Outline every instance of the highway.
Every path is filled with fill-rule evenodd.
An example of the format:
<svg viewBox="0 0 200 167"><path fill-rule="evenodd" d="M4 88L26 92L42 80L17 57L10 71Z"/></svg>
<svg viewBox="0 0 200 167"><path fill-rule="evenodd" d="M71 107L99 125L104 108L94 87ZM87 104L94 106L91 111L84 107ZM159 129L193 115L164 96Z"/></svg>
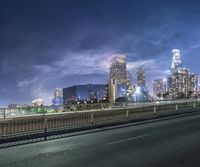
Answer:
<svg viewBox="0 0 200 167"><path fill-rule="evenodd" d="M200 114L196 114L189 116L150 122L129 124L116 127L108 127L98 132L89 131L90 133L59 139L24 145L6 148L0 150L0 166L3 167L37 167L35 166L44 167L102 167L106 166L111 167L146 167L150 166L159 167L200 167Z"/></svg>

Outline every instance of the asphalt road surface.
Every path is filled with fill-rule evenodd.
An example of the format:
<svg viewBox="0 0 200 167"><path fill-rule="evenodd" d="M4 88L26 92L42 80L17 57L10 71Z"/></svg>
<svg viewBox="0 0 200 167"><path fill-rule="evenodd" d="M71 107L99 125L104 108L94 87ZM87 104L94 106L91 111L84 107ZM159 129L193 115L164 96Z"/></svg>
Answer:
<svg viewBox="0 0 200 167"><path fill-rule="evenodd" d="M0 167L37 167L35 166L44 167L105 167L146 167L150 166L163 167L200 167L200 114L190 116L147 123L125 127L115 128L106 128L104 131L75 136L66 138L18 146L6 148L0 150Z"/></svg>

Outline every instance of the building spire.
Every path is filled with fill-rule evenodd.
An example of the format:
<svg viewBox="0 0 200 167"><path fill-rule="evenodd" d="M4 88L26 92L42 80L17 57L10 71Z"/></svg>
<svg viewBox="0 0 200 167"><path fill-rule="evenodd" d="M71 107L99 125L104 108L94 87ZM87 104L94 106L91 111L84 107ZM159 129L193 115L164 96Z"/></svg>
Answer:
<svg viewBox="0 0 200 167"><path fill-rule="evenodd" d="M175 68L175 70L179 67L181 67L181 59L180 50L178 49L173 49L172 52L172 58L173 56L172 61L171 69L174 70Z"/></svg>

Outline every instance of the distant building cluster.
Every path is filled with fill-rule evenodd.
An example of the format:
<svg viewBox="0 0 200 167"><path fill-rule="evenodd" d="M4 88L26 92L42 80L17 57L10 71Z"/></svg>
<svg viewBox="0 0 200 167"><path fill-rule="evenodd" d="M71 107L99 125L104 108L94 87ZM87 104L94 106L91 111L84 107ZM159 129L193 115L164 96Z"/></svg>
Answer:
<svg viewBox="0 0 200 167"><path fill-rule="evenodd" d="M154 98L160 98L164 99L166 98L170 99L189 98L197 98L198 96L198 75L190 72L191 71L182 64L180 50L176 49L175 49L173 50L172 51L172 63L170 71L167 77L167 81L162 79L158 79L154 81L153 82L153 92Z"/></svg>
<svg viewBox="0 0 200 167"><path fill-rule="evenodd" d="M137 73L137 85L133 85L132 80L132 76L128 70L127 69L126 60L126 56L122 54L114 54L111 59L110 64L109 71L110 69L108 84L92 84L80 85L76 85L69 87L63 89L63 101L65 105L69 104L78 103L93 103L108 102L113 103L117 102L138 101L144 101L148 100L148 91L146 87L145 86L145 71L144 67L139 67Z"/></svg>
<svg viewBox="0 0 200 167"><path fill-rule="evenodd" d="M180 50L176 49L174 49L173 51L172 49L172 54L173 58L170 73L168 76L168 89L169 95L172 99L177 98L186 98L197 97L198 93L198 75L190 72L190 71L188 68L184 67L181 61L181 59Z"/></svg>
<svg viewBox="0 0 200 167"><path fill-rule="evenodd" d="M137 70L137 85L133 85L132 81L132 77L126 66L126 56L121 54L114 54L112 58L110 66L109 84L109 97L108 99L110 103L129 101L133 102L134 101L146 101L148 98L148 92L145 86L145 71L144 67L139 67Z"/></svg>

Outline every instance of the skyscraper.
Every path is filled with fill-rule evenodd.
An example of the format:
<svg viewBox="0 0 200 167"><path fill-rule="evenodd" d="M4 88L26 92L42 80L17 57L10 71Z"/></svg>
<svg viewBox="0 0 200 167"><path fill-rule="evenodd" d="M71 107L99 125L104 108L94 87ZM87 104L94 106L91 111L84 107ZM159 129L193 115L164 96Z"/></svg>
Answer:
<svg viewBox="0 0 200 167"><path fill-rule="evenodd" d="M171 90L170 94L172 97L173 98L184 98L188 97L189 87L189 70L186 68L178 68L177 70L172 73L172 75Z"/></svg>
<svg viewBox="0 0 200 167"><path fill-rule="evenodd" d="M145 87L145 70L143 66L142 66L138 68L137 71L137 86L140 87Z"/></svg>
<svg viewBox="0 0 200 167"><path fill-rule="evenodd" d="M167 91L168 93L172 92L172 76L171 71L167 76Z"/></svg>
<svg viewBox="0 0 200 167"><path fill-rule="evenodd" d="M126 62L126 56L121 54L114 54L111 60L110 69L109 86L109 101L113 103L115 102L117 98L124 97L126 96L128 84L130 83L129 79L127 79L127 75Z"/></svg>
<svg viewBox="0 0 200 167"><path fill-rule="evenodd" d="M114 54L111 61L110 70L110 80L111 78L116 80L118 82L116 83L123 84L125 83L125 85L127 81L126 79L127 75L126 64L126 56L121 54Z"/></svg>
<svg viewBox="0 0 200 167"><path fill-rule="evenodd" d="M166 86L167 88L166 81L165 79L156 79L158 80L154 80L153 83L153 93L154 97L159 97L159 94L161 97L162 94L166 92Z"/></svg>
<svg viewBox="0 0 200 167"><path fill-rule="evenodd" d="M198 93L198 75L193 73L192 72L189 76L189 93L191 97L197 97Z"/></svg>

